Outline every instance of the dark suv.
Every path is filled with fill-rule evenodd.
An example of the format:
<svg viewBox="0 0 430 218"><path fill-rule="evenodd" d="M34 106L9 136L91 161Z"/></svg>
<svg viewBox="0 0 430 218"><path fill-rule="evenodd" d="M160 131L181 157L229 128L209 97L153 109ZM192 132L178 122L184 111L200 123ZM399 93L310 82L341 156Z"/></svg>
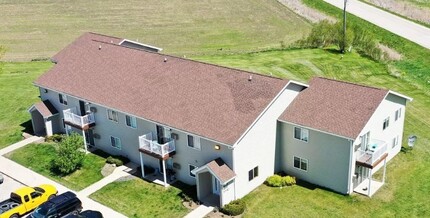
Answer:
<svg viewBox="0 0 430 218"><path fill-rule="evenodd" d="M53 218L62 217L73 213L78 214L82 209L82 205L81 201L77 198L75 194L69 191L68 191L51 199L37 207L31 215L32 218Z"/></svg>

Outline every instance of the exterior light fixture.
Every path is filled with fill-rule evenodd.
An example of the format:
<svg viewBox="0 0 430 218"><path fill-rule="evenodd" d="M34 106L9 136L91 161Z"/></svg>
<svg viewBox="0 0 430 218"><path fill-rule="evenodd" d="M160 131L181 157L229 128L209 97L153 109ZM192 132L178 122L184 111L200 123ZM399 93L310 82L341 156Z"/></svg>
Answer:
<svg viewBox="0 0 430 218"><path fill-rule="evenodd" d="M215 145L214 148L216 150L220 150L220 148L221 150L220 145Z"/></svg>

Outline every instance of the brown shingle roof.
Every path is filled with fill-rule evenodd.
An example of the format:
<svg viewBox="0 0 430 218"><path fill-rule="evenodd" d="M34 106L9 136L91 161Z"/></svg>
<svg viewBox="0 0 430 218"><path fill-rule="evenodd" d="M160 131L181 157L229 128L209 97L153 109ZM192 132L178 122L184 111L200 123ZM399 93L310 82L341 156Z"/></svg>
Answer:
<svg viewBox="0 0 430 218"><path fill-rule="evenodd" d="M34 105L35 109L37 109L41 115L45 118L49 117L58 113L58 112L49 100L44 100L46 101L39 102L35 104Z"/></svg>
<svg viewBox="0 0 430 218"><path fill-rule="evenodd" d="M220 181L223 184L236 176L236 175L225 163L221 158L218 158L212 161L205 165L215 174L215 175Z"/></svg>
<svg viewBox="0 0 430 218"><path fill-rule="evenodd" d="M35 81L36 85L62 92L99 104L182 130L212 139L230 145L234 144L276 95L281 91L288 81L238 70L135 49L127 48L117 45L122 39L89 33L83 35L52 58L58 63L50 70ZM247 80L252 74L252 81Z"/></svg>
<svg viewBox="0 0 430 218"><path fill-rule="evenodd" d="M388 90L380 89L339 81L323 78L313 78L310 82L309 87L300 93L279 118L281 120L334 134L352 139L357 137L379 105L388 93Z"/></svg>

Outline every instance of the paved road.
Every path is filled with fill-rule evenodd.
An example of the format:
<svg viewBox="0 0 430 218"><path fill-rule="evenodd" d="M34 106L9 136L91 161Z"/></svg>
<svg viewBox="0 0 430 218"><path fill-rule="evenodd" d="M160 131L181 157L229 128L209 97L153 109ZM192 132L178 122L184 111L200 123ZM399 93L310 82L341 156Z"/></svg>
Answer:
<svg viewBox="0 0 430 218"><path fill-rule="evenodd" d="M367 4L356 0L348 0L347 7L347 11L352 14L370 22L395 34L405 38L422 46L426 48L430 49L430 29L421 25L415 23L382 10ZM343 4L344 0L323 0L339 8L343 9Z"/></svg>

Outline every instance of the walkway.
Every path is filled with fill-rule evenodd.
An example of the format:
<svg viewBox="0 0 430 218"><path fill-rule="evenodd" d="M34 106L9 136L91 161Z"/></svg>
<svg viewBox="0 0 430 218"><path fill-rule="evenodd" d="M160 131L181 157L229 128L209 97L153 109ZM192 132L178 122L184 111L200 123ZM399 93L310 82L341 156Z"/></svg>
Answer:
<svg viewBox="0 0 430 218"><path fill-rule="evenodd" d="M357 0L348 0L347 7L347 11L352 14L370 22L395 34L407 39L420 45L426 48L430 49L430 29L421 25L395 15L372 6ZM344 0L324 0L324 1L337 7L343 9Z"/></svg>
<svg viewBox="0 0 430 218"><path fill-rule="evenodd" d="M42 184L51 184L55 186L60 193L62 193L71 190L66 187L37 173L6 158L0 155L0 172L16 180L25 185L30 186L36 186ZM84 210L96 210L102 212L103 216L109 218L120 218L127 217L110 208L103 205L87 197L89 195L94 191L96 191L101 188L105 185L111 182L124 175L130 175L126 173L133 169L126 166L122 166L117 168L112 174L97 182L78 193L77 194L79 198L82 202ZM35 141L27 139L12 145L0 150L0 154L4 154L26 145ZM133 164L131 167L135 167Z"/></svg>
<svg viewBox="0 0 430 218"><path fill-rule="evenodd" d="M40 141L44 139L43 137L33 136L32 136L28 138L16 143L6 147L0 150L0 156L1 156L12 151L20 148L28 144Z"/></svg>
<svg viewBox="0 0 430 218"><path fill-rule="evenodd" d="M214 207L211 206L201 205L200 206L192 211L183 218L202 218L204 217L209 213L213 211Z"/></svg>

